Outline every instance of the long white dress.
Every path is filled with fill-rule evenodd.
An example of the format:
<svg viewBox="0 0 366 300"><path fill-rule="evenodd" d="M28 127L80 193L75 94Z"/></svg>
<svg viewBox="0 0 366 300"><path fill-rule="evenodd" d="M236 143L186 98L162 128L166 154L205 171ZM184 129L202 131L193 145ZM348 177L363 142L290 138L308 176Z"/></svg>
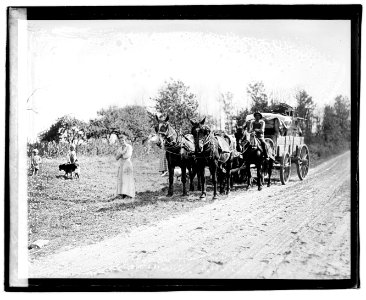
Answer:
<svg viewBox="0 0 366 300"><path fill-rule="evenodd" d="M133 173L133 166L131 160L133 149L131 145L127 144L123 150L122 147L117 150L116 159L119 160L119 166L118 170L117 179L116 195L126 195L135 198L135 185Z"/></svg>
<svg viewBox="0 0 366 300"><path fill-rule="evenodd" d="M159 172L164 172L168 171L168 164L166 156L166 152L163 146L162 148L162 152L160 153L159 162Z"/></svg>

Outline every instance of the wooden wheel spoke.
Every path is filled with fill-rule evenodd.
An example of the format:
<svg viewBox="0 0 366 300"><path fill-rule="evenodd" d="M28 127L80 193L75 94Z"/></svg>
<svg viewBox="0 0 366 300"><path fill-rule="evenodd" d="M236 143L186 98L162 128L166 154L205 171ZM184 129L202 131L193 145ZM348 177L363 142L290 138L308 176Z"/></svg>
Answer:
<svg viewBox="0 0 366 300"><path fill-rule="evenodd" d="M310 159L308 147L305 145L303 145L300 151L299 159L298 159L296 163L297 167L297 171L299 179L302 180L306 177L307 174L309 169Z"/></svg>
<svg viewBox="0 0 366 300"><path fill-rule="evenodd" d="M281 182L284 186L289 180L291 171L291 159L289 153L285 153L283 157L281 158L280 175Z"/></svg>

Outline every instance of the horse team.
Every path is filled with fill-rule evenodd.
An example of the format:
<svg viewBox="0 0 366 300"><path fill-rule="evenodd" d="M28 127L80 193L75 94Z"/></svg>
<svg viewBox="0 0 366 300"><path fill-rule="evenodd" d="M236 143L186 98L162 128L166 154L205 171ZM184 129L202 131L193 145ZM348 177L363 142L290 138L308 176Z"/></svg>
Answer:
<svg viewBox="0 0 366 300"><path fill-rule="evenodd" d="M181 134L170 125L168 115L164 120L156 116L157 124L155 131L161 139L164 144L164 148L168 164L169 180L168 196L173 196L173 189L174 171L175 167L180 167L182 171L182 176L183 196L187 196L186 181L186 172L188 169L190 185L190 191L194 191L193 179L197 174L198 182L197 190L201 190L201 194L200 198L206 198L206 187L205 168L208 167L212 178L213 190L213 199L217 199L217 185L219 184L220 191L218 192L229 194L233 184L232 174L240 170L245 169L248 184L247 189L249 188L251 181L251 175L250 168L253 163L256 167L257 171L257 180L258 190L262 190L263 178L263 172L268 173L268 187L270 184L270 178L273 166L273 158L266 159L263 155L263 150L258 142L256 142L254 135L247 132L246 128L238 127L234 137L230 135L224 134L213 133L209 126L205 125L205 118L199 122L190 120L192 126L191 130L191 134Z"/></svg>

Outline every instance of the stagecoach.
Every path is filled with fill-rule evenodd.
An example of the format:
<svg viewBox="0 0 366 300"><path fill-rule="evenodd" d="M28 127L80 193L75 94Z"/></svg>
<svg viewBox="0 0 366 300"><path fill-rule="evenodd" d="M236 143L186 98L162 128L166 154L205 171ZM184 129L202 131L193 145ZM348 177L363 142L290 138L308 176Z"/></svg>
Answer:
<svg viewBox="0 0 366 300"><path fill-rule="evenodd" d="M296 164L297 173L300 180L302 180L307 176L310 163L310 158L308 146L304 142L304 138L301 131L300 124L305 119L294 116L294 111L291 109L287 109L284 114L275 113L261 113L265 122L265 140L270 146L272 150L272 153L275 159L274 168L279 169L281 183L284 185L289 181L291 173L291 167L293 163ZM248 115L246 119L247 124L254 119L253 115Z"/></svg>

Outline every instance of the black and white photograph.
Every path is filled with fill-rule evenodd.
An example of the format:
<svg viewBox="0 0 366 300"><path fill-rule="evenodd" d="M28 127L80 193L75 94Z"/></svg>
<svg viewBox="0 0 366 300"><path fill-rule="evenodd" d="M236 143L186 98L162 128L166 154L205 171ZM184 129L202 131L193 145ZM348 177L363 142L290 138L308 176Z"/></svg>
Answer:
<svg viewBox="0 0 366 300"><path fill-rule="evenodd" d="M32 280L65 279L121 280L132 279L166 279L193 280L244 280L241 289L250 289L245 280L264 280L261 289L272 280L294 280L295 284L321 281L319 287L358 288L358 218L358 138L360 75L359 36L362 6L346 6L342 9L319 7L323 17L316 14L317 8L291 8L265 7L263 16L260 7L229 6L189 7L86 7L80 8L8 7L8 62L7 67L9 127L8 162L10 187L5 208L9 212L8 228L17 228L9 234L9 287L29 287ZM249 16L251 8L255 13L255 18Z"/></svg>

